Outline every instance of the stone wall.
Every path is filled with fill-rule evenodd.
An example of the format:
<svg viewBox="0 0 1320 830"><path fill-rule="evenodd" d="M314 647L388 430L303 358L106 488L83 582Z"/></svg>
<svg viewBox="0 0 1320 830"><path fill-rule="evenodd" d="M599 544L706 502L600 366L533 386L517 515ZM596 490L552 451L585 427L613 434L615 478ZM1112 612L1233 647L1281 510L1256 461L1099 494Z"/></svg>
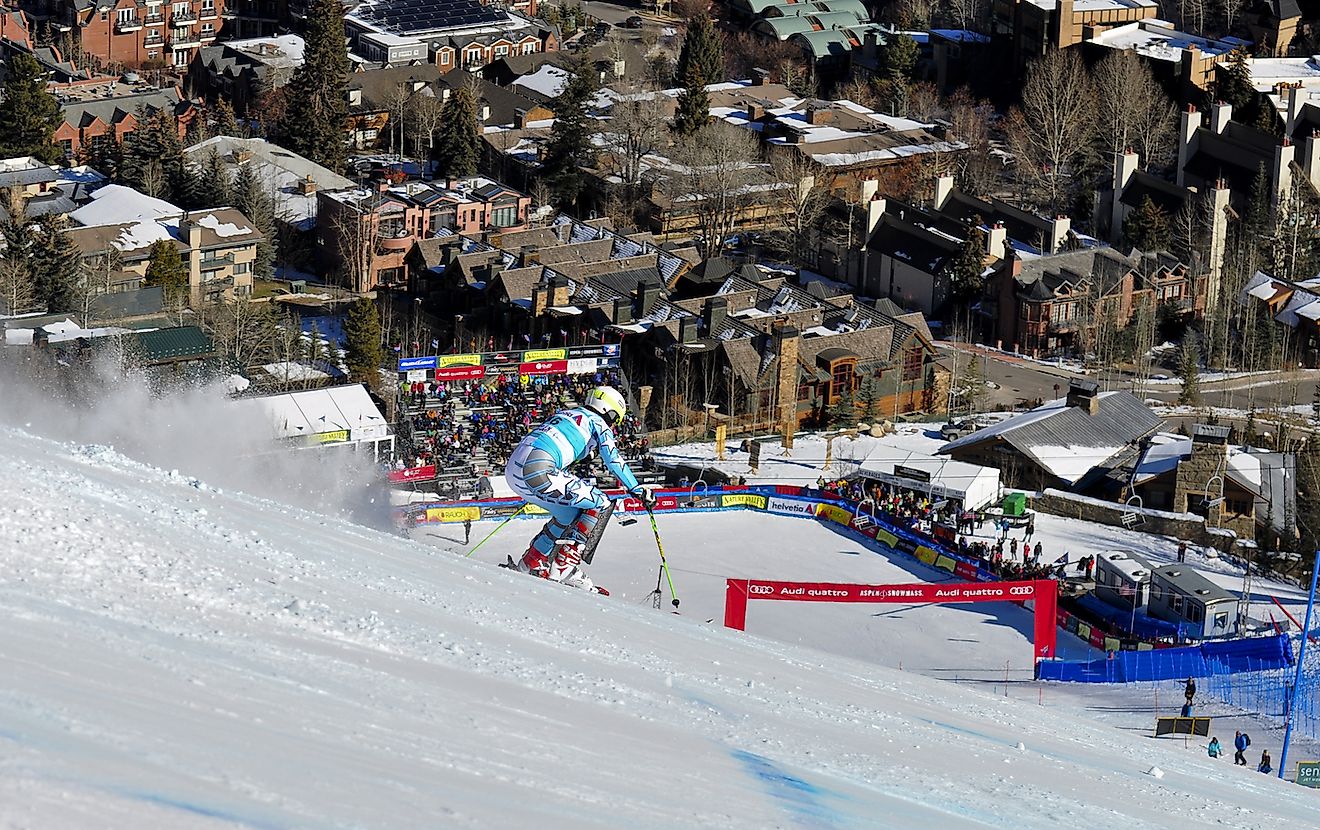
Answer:
<svg viewBox="0 0 1320 830"><path fill-rule="evenodd" d="M1125 528L1122 517L1134 511L1142 516L1143 523L1132 528L1147 533L1170 536L1197 545L1212 547L1222 552L1234 553L1238 541L1235 533L1221 529L1207 528L1203 518L1190 513L1174 513L1146 508L1138 509L1130 508L1125 505L1077 495L1047 488L1032 499L1032 507L1040 512Z"/></svg>

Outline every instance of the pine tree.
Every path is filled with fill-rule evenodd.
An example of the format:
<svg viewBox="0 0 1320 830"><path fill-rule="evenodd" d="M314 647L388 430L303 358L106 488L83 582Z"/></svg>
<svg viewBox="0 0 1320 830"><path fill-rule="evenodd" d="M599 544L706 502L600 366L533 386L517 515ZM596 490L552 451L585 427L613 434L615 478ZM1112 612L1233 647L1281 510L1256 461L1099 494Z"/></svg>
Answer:
<svg viewBox="0 0 1320 830"><path fill-rule="evenodd" d="M181 257L176 243L171 240L160 240L152 244L149 256L149 261L145 276L147 285L163 287L168 304L182 298L188 287L188 270Z"/></svg>
<svg viewBox="0 0 1320 830"><path fill-rule="evenodd" d="M1234 109L1235 120L1248 122L1254 119L1257 100L1257 94L1252 83L1248 56L1244 47L1233 51L1227 63L1220 66L1215 84L1215 96L1217 100L1230 104Z"/></svg>
<svg viewBox="0 0 1320 830"><path fill-rule="evenodd" d="M1144 196L1136 210L1131 212L1124 220L1122 229L1124 238L1128 244L1144 252L1162 251L1167 250L1171 236L1168 216L1164 210L1153 202L1149 196Z"/></svg>
<svg viewBox="0 0 1320 830"><path fill-rule="evenodd" d="M705 89L705 82L699 68L695 68L689 74L690 83L679 93L676 103L676 110L672 128L676 135L683 138L692 136L710 121L710 104L709 97Z"/></svg>
<svg viewBox="0 0 1320 830"><path fill-rule="evenodd" d="M345 129L348 118L346 87L349 64L345 43L342 6L338 0L313 0L307 11L303 65L296 70L287 86L287 106L277 134L281 144L312 161L336 171L343 170L346 153Z"/></svg>
<svg viewBox="0 0 1320 830"><path fill-rule="evenodd" d="M587 108L594 91L589 64L579 60L571 67L568 81L552 105L556 115L543 161L542 176L561 206L575 203L582 187L580 166L589 162L590 136Z"/></svg>
<svg viewBox="0 0 1320 830"><path fill-rule="evenodd" d="M221 98L214 111L215 122L214 133L219 136L243 137L243 132L235 117L233 109L227 100Z"/></svg>
<svg viewBox="0 0 1320 830"><path fill-rule="evenodd" d="M980 296L984 287L983 273L985 269L985 235L981 230L978 223L972 226L957 254L946 261L942 268L942 275L948 282L948 301L954 308L961 308L968 305Z"/></svg>
<svg viewBox="0 0 1320 830"><path fill-rule="evenodd" d="M308 362L312 364L328 359L323 348L322 337L317 324L313 322L308 333L309 343L306 351Z"/></svg>
<svg viewBox="0 0 1320 830"><path fill-rule="evenodd" d="M256 278L266 279L272 275L278 245L273 200L251 164L240 165L233 182L232 203L252 224L263 237L257 243L253 271Z"/></svg>
<svg viewBox="0 0 1320 830"><path fill-rule="evenodd" d="M177 119L169 112L162 109L149 113L139 107L137 128L125 137L118 179L120 183L161 199L187 203L194 190L191 180L191 172L184 160Z"/></svg>
<svg viewBox="0 0 1320 830"><path fill-rule="evenodd" d="M839 427L852 426L856 421L856 406L854 396L851 390L846 390L831 406L828 414L832 425Z"/></svg>
<svg viewBox="0 0 1320 830"><path fill-rule="evenodd" d="M1297 472L1296 523L1300 536L1300 550L1313 551L1320 547L1320 436L1310 434L1296 460Z"/></svg>
<svg viewBox="0 0 1320 830"><path fill-rule="evenodd" d="M384 360L384 353L381 341L381 327L376 305L370 298L361 297L348 308L343 325L347 369L351 381L373 386L377 383Z"/></svg>
<svg viewBox="0 0 1320 830"><path fill-rule="evenodd" d="M1179 404L1195 406L1200 404L1199 374L1200 350L1196 333L1189 328L1185 333L1181 352L1179 372L1182 384L1178 400Z"/></svg>
<svg viewBox="0 0 1320 830"><path fill-rule="evenodd" d="M476 173L480 146L476 105L472 90L464 84L453 91L442 107L440 128L437 134L434 152L438 170L444 176L459 178L470 176Z"/></svg>
<svg viewBox="0 0 1320 830"><path fill-rule="evenodd" d="M8 72L3 89L3 98L0 102L0 152L6 157L33 156L47 163L55 163L63 158L63 151L53 140L53 133L63 121L60 105L47 89L47 80L41 66L34 57L24 52L15 52L8 62Z"/></svg>
<svg viewBox="0 0 1320 830"><path fill-rule="evenodd" d="M893 82L901 82L906 83L911 77L919 57L919 47L913 38L903 33L898 33L889 38L881 54L883 67L887 79Z"/></svg>
<svg viewBox="0 0 1320 830"><path fill-rule="evenodd" d="M195 207L201 209L227 206L232 204L231 175L226 165L214 149L210 149L205 154L199 167L195 172L196 186L196 194Z"/></svg>
<svg viewBox="0 0 1320 830"><path fill-rule="evenodd" d="M707 83L717 82L725 77L725 70L722 43L710 17L704 12L692 18L689 22L676 66L675 77L684 87L692 87L694 78L698 76Z"/></svg>
<svg viewBox="0 0 1320 830"><path fill-rule="evenodd" d="M50 214L33 223L31 238L32 246L28 266L33 280L35 293L51 313L78 311L79 307L80 286L82 282L81 253L66 233L70 221L60 214Z"/></svg>

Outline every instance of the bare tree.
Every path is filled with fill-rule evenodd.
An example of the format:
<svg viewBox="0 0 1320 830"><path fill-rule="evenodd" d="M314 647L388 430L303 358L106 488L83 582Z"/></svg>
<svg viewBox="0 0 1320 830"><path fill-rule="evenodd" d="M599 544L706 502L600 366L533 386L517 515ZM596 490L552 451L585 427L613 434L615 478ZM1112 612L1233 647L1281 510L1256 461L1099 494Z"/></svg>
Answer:
<svg viewBox="0 0 1320 830"><path fill-rule="evenodd" d="M848 100L874 110L878 109L882 103L880 96L873 81L855 74L849 81L839 86L836 90L836 94L839 99Z"/></svg>
<svg viewBox="0 0 1320 830"><path fill-rule="evenodd" d="M802 261L812 266L816 263L815 250L822 221L831 199L828 180L808 157L791 148L773 154L769 163L773 180L791 186L792 190L778 201L782 208L779 223L773 235L776 249L791 260Z"/></svg>
<svg viewBox="0 0 1320 830"><path fill-rule="evenodd" d="M1075 176L1080 171L1095 124L1095 106L1089 78L1077 50L1051 50L1029 67L1022 94L1022 106L1010 112L1007 128L1009 142L1017 158L1017 170L1023 185L1055 213L1062 212Z"/></svg>
<svg viewBox="0 0 1320 830"><path fill-rule="evenodd" d="M331 226L337 239L343 276L348 287L355 292L369 291L374 287L375 261L379 236L379 223L376 217L370 213L372 202L371 193L359 191L345 196L335 209L331 221Z"/></svg>
<svg viewBox="0 0 1320 830"><path fill-rule="evenodd" d="M421 93L413 96L410 105L407 122L411 136L415 154L429 160L434 156L435 133L440 128L442 121L441 117L443 102L431 93L429 88Z"/></svg>
<svg viewBox="0 0 1320 830"><path fill-rule="evenodd" d="M41 310L41 305L37 302L30 272L22 261L14 259L0 260L0 313L15 315Z"/></svg>
<svg viewBox="0 0 1320 830"><path fill-rule="evenodd" d="M704 257L714 256L721 250L723 242L733 231L742 215L764 196L767 179L763 165L756 162L758 151L756 140L748 131L718 122L703 127L683 144L676 146L672 156L677 168L668 180L675 211L680 212L680 205L690 205L702 237L697 246Z"/></svg>
<svg viewBox="0 0 1320 830"><path fill-rule="evenodd" d="M628 83L611 108L608 125L601 134L606 147L606 164L628 187L640 183L642 178L642 162L645 156L662 147L667 138L667 120L662 96L635 83Z"/></svg>
<svg viewBox="0 0 1320 830"><path fill-rule="evenodd" d="M950 126L954 138L968 145L969 151L957 155L957 175L959 186L973 195L984 196L992 192L1004 169L1001 157L991 153L992 130L996 127L998 119L994 106L988 101L975 99L966 87L961 87L948 100Z"/></svg>
<svg viewBox="0 0 1320 830"><path fill-rule="evenodd" d="M980 21L985 11L986 5L982 0L944 0L940 5L942 14L952 23L961 29L971 29L975 28L974 24Z"/></svg>
<svg viewBox="0 0 1320 830"><path fill-rule="evenodd" d="M1174 105L1161 88L1145 61L1129 50L1112 50L1094 69L1095 96L1097 103L1097 136L1102 150L1107 154L1118 153L1131 149L1140 154L1143 163L1152 166L1162 166L1168 161L1173 144Z"/></svg>
<svg viewBox="0 0 1320 830"><path fill-rule="evenodd" d="M276 348L281 329L276 324L274 311L270 303L249 301L241 297L204 306L200 313L221 351L233 359L240 367L249 368L271 359L287 360L288 351Z"/></svg>

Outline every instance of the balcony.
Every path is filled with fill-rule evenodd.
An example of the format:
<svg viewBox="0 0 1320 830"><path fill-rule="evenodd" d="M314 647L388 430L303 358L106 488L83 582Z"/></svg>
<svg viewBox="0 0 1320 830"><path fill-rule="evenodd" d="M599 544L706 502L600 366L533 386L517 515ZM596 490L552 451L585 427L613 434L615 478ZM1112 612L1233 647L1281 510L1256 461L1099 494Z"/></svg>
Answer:
<svg viewBox="0 0 1320 830"><path fill-rule="evenodd" d="M121 34L140 30L144 25L142 20L136 17L132 17L134 18L117 20L115 26L115 32Z"/></svg>
<svg viewBox="0 0 1320 830"><path fill-rule="evenodd" d="M392 235L383 235L377 239L377 244L378 250L382 253L390 253L405 252L410 249L414 241L413 236L405 231L396 236Z"/></svg>
<svg viewBox="0 0 1320 830"><path fill-rule="evenodd" d="M222 19L229 20L235 19L238 16L236 10L228 6L226 6L221 10L220 15Z"/></svg>
<svg viewBox="0 0 1320 830"><path fill-rule="evenodd" d="M212 20L217 18L217 11L214 7L206 8L205 7L200 10L199 17L203 20Z"/></svg>
<svg viewBox="0 0 1320 830"><path fill-rule="evenodd" d="M183 25L190 25L196 23L198 18L196 13L190 11L181 13L174 13L171 18L172 25L178 26Z"/></svg>
<svg viewBox="0 0 1320 830"><path fill-rule="evenodd" d="M234 265L234 255L231 253L201 259L199 263L199 269L203 272L214 272Z"/></svg>
<svg viewBox="0 0 1320 830"><path fill-rule="evenodd" d="M164 37L159 33L149 33L144 40L144 45L147 47L154 47L158 48L164 46Z"/></svg>
<svg viewBox="0 0 1320 830"><path fill-rule="evenodd" d="M163 14L158 13L146 15L143 19L143 23L147 26L151 27L156 26L163 26L165 22L165 18Z"/></svg>
<svg viewBox="0 0 1320 830"><path fill-rule="evenodd" d="M199 36L191 33L186 35L176 35L171 39L169 44L171 49L188 49L200 47L201 44Z"/></svg>

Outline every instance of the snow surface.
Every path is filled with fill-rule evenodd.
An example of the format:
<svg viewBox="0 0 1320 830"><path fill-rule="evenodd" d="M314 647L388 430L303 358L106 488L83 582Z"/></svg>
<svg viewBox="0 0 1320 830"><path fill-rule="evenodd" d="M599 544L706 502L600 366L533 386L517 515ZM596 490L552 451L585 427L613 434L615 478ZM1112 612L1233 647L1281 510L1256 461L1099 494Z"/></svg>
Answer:
<svg viewBox="0 0 1320 830"><path fill-rule="evenodd" d="M252 229L247 227L241 227L235 223L229 222L222 222L213 214L206 214L195 220L197 224L213 231L218 237L225 238L244 235L252 233Z"/></svg>
<svg viewBox="0 0 1320 830"><path fill-rule="evenodd" d="M1026 614L1012 607L797 606L789 603L752 608L746 635L705 623L702 594L733 564L758 575L926 579L913 563L886 560L810 522L757 515L665 516L659 521L686 615L659 613L643 602L657 575L648 524L612 527L594 572L617 579L610 599L576 592L492 567L488 553L471 559L341 518L216 486L214 481L144 465L107 446L42 439L21 420L0 430L7 475L0 477L0 606L6 622L0 649L0 827L150 827L927 828L1181 827L1213 821L1236 828L1312 827L1316 794L1168 742L1105 725L1111 706L1083 713L1063 702L962 686L856 659L858 654L924 650L926 669L939 669L938 658L1027 661ZM123 408L145 450L187 436L234 462L228 413L167 402ZM489 546L517 550L535 524L516 521ZM108 430L113 419L98 411L82 428ZM278 493L269 476L250 472L250 485ZM312 476L303 487L323 491L334 477ZM189 431L159 428L188 415ZM453 538L458 526L426 529Z"/></svg>

